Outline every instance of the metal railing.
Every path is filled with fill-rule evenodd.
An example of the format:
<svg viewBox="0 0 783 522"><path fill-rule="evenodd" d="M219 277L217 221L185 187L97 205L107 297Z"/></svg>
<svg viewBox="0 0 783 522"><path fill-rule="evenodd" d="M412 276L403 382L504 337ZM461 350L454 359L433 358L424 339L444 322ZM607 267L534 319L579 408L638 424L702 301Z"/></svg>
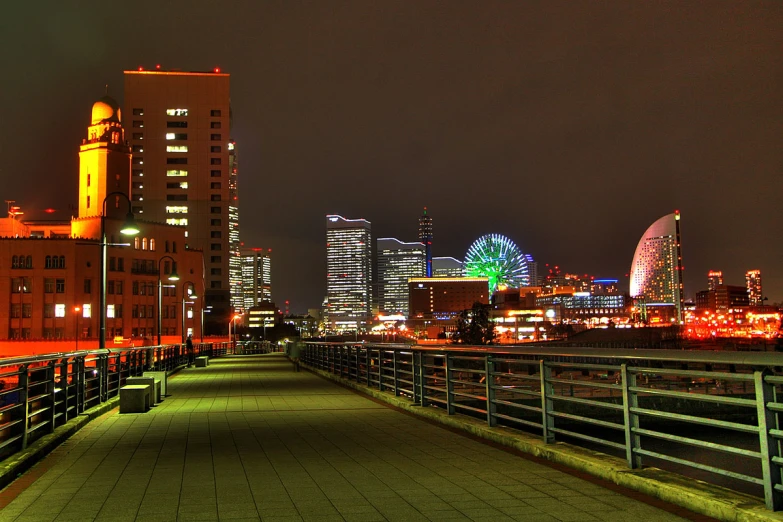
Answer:
<svg viewBox="0 0 783 522"><path fill-rule="evenodd" d="M774 353L692 352L665 350L608 350L576 348L432 347L380 344L308 342L300 359L306 365L410 400L419 405L441 407L450 415L459 413L483 419L490 426L502 425L539 433L548 444L562 438L624 456L630 469L640 468L648 460L760 487L769 510L783 510L783 485L781 481L783 428L783 355ZM694 449L708 456L700 461L689 455Z"/></svg>
<svg viewBox="0 0 783 522"><path fill-rule="evenodd" d="M157 346L85 351L0 359L0 460L28 447L31 443L87 410L117 396L128 377L141 375L145 370L171 371L187 363L187 354L182 345ZM221 356L231 352L231 344L223 342L194 344L195 355Z"/></svg>

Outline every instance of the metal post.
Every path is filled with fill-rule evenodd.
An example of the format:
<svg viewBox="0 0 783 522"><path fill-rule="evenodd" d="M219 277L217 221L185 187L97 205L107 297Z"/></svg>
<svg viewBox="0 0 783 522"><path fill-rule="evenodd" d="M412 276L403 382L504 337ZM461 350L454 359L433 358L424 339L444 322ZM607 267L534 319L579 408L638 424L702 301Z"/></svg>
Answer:
<svg viewBox="0 0 783 522"><path fill-rule="evenodd" d="M29 365L22 365L19 370L19 401L22 406L21 410L23 423L22 424L23 429L22 438L22 449L26 449L28 444L29 406L28 398L29 394Z"/></svg>
<svg viewBox="0 0 783 522"><path fill-rule="evenodd" d="M754 376L759 432L759 436L764 494L766 507L773 511L783 510L783 492L777 489L781 484L781 473L780 462L782 457L779 442L771 434L771 430L777 430L776 412L766 406L770 403L776 403L776 392L773 384L765 381L768 372L755 371Z"/></svg>
<svg viewBox="0 0 783 522"><path fill-rule="evenodd" d="M105 227L106 199L103 200L103 211L100 218L101 257L100 276L99 307L99 349L105 349L106 343L106 305L107 283L107 241Z"/></svg>
<svg viewBox="0 0 783 522"><path fill-rule="evenodd" d="M49 398L49 402L51 407L49 413L49 433L54 433L56 414L56 387L55 383L56 373L56 360L49 361L47 372L47 385Z"/></svg>
<svg viewBox="0 0 783 522"><path fill-rule="evenodd" d="M161 317L162 303L162 282L160 274L160 259L158 263L157 278L157 286L158 294L156 315L157 327L157 345L160 346L161 344L161 335L162 321Z"/></svg>
<svg viewBox="0 0 783 522"><path fill-rule="evenodd" d="M622 364L621 369L623 408L625 435L626 457L628 465L631 469L638 469L642 467L642 457L634 452L639 449L641 444L641 438L633 431L639 428L639 422L638 415L632 411L638 408L638 394L630 388L635 388L637 383L636 374L629 372L626 364Z"/></svg>
<svg viewBox="0 0 783 522"><path fill-rule="evenodd" d="M490 427L495 426L497 420L495 415L496 411L495 396L494 381L495 363L492 359L491 355L486 355L485 360L486 410L487 414L487 422Z"/></svg>
<svg viewBox="0 0 783 522"><path fill-rule="evenodd" d="M399 390L398 364L398 353L395 349L392 353L393 376L394 392L395 397L400 395Z"/></svg>
<svg viewBox="0 0 783 522"><path fill-rule="evenodd" d="M549 381L551 378L551 368L546 364L544 360L540 360L539 365L541 389L542 422L543 430L543 439L545 443L551 443L555 442L555 435L552 429L554 426L554 418L548 413L554 410L554 405L551 397L554 393L554 387Z"/></svg>
<svg viewBox="0 0 783 522"><path fill-rule="evenodd" d="M75 375L77 382L77 412L82 414L85 410L86 391L85 366L85 357L78 357L75 362L76 367L75 370Z"/></svg>
<svg viewBox="0 0 783 522"><path fill-rule="evenodd" d="M420 398L420 403L422 407L427 406L427 393L426 388L427 384L425 372L424 361L424 352L418 352L418 374L419 378Z"/></svg>
<svg viewBox="0 0 783 522"><path fill-rule="evenodd" d="M447 411L448 415L455 415L455 408L453 402L453 389L451 356L447 353L445 356L445 368L446 390L446 401Z"/></svg>

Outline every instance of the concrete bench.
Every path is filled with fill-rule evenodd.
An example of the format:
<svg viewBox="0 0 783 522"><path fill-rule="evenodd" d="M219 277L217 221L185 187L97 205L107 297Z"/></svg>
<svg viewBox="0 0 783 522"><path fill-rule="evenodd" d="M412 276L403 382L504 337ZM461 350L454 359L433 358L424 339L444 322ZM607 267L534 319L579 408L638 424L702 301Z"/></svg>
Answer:
<svg viewBox="0 0 783 522"><path fill-rule="evenodd" d="M160 381L160 392L162 397L165 397L169 395L167 391L167 371L146 371L142 373L144 377L152 377Z"/></svg>
<svg viewBox="0 0 783 522"><path fill-rule="evenodd" d="M198 367L205 367L209 366L209 357L207 356L200 356L195 358L195 366Z"/></svg>
<svg viewBox="0 0 783 522"><path fill-rule="evenodd" d="M151 405L161 402L161 381L152 377L140 376L142 377L128 377L126 380L126 384L131 385L146 385L150 386L150 401Z"/></svg>
<svg viewBox="0 0 783 522"><path fill-rule="evenodd" d="M120 388L120 413L144 413L150 409L150 387L148 384L140 385L127 385Z"/></svg>

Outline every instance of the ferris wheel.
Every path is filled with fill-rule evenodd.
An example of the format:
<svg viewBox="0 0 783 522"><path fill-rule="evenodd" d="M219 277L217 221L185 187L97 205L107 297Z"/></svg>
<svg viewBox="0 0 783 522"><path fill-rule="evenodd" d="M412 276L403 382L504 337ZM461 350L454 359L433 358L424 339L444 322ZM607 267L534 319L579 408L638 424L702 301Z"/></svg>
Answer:
<svg viewBox="0 0 783 522"><path fill-rule="evenodd" d="M470 277L488 277L490 295L501 285L516 288L530 285L530 277L527 258L516 245L508 238L500 234L487 234L476 240L470 247L465 257L465 276Z"/></svg>

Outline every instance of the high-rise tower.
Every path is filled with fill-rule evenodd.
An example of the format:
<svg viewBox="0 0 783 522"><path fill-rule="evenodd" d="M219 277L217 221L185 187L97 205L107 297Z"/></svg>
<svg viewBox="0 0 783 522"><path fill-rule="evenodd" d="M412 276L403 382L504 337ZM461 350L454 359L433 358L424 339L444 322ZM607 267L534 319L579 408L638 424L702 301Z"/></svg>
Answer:
<svg viewBox="0 0 783 522"><path fill-rule="evenodd" d="M231 304L235 313L245 309L245 300L243 286L243 268L240 254L239 209L237 177L238 167L238 157L235 140L231 139L228 144L229 170L228 168L229 190L228 215L229 279Z"/></svg>
<svg viewBox="0 0 783 522"><path fill-rule="evenodd" d="M419 219L419 241L424 244L426 253L426 277L432 277L433 272L432 267L432 243L433 235L432 218L427 213L427 208L425 207L422 215Z"/></svg>
<svg viewBox="0 0 783 522"><path fill-rule="evenodd" d="M130 175L131 149L126 142L121 117L121 110L118 103L110 97L106 96L94 103L92 110L91 123L87 131L87 138L82 141L79 152L79 217L101 216L103 202L107 195L113 192L121 192L128 195L130 188ZM107 201L107 215L119 214L113 217L123 217L128 213L125 202L115 202Z"/></svg>
<svg viewBox="0 0 783 522"><path fill-rule="evenodd" d="M717 287L724 284L723 276L722 271L710 270L708 273L708 291L715 291Z"/></svg>
<svg viewBox="0 0 783 522"><path fill-rule="evenodd" d="M338 215L326 215L327 250L327 299L325 315L330 328L335 331L357 329L371 317L372 292L371 226L369 221L362 219L347 219Z"/></svg>
<svg viewBox="0 0 783 522"><path fill-rule="evenodd" d="M239 256L242 281L241 286L243 302L235 310L247 311L249 308L272 302L271 285L271 249L255 248L242 248Z"/></svg>
<svg viewBox="0 0 783 522"><path fill-rule="evenodd" d="M750 270L746 272L746 286L749 299L749 304L752 306L759 306L763 305L762 282L760 270Z"/></svg>
<svg viewBox="0 0 783 522"><path fill-rule="evenodd" d="M377 260L379 291L378 297L380 313L384 315L403 315L408 316L408 306L409 294L408 279L414 277L424 277L426 262L426 248L424 244L419 242L404 243L394 238L378 238L377 243Z"/></svg>
<svg viewBox="0 0 783 522"><path fill-rule="evenodd" d="M205 330L208 335L227 331L230 306L229 259L232 252L230 211L236 200L230 200L230 184L236 189L235 166L230 166L230 131L229 76L217 69L209 73L156 70L125 71L125 94L124 111L131 124L126 121L132 148L131 197L135 214L142 219L184 226L187 231L187 247L204 251L206 288L205 293Z"/></svg>

